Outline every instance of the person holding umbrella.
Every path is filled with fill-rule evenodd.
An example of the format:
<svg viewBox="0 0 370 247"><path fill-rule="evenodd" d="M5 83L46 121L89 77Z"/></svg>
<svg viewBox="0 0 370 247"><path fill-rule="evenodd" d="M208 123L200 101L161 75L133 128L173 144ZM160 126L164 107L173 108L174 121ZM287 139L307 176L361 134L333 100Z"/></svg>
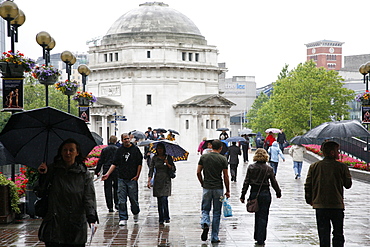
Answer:
<svg viewBox="0 0 370 247"><path fill-rule="evenodd" d="M236 181L237 173L237 169L239 162L238 154L239 155L241 155L241 152L240 147L236 146L236 142L232 142L232 145L229 147L228 148L227 158L230 165L230 169L231 181L238 182Z"/></svg>
<svg viewBox="0 0 370 247"><path fill-rule="evenodd" d="M35 185L35 192L38 197L48 197L48 205L46 215L43 220L39 229L39 240L45 242L45 246L85 246L87 239L87 225L93 226L98 220L96 205L96 199L93 180L87 168L83 162L85 158L82 154L79 143L73 139L66 139L59 147L53 163L47 166L45 162L38 167L40 175L39 179Z"/></svg>
<svg viewBox="0 0 370 247"><path fill-rule="evenodd" d="M154 175L153 196L157 198L157 204L159 216L159 224L170 223L170 219L168 201L168 197L171 196L171 187L172 189L171 180L169 173L170 169L175 172L176 170L172 157L166 154L166 150L163 143L158 143L156 147L156 152L155 156L151 159L151 163L149 168L147 188L152 188L151 181Z"/></svg>
<svg viewBox="0 0 370 247"><path fill-rule="evenodd" d="M271 145L272 147L273 142L277 141L276 140L272 131L270 131L264 141L264 146L263 146L266 151L268 150Z"/></svg>

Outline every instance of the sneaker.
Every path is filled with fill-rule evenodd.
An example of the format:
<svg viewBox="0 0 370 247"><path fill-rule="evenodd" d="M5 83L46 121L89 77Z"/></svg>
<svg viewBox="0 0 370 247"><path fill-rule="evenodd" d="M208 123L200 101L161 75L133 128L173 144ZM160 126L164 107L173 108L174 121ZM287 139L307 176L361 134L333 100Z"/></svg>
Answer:
<svg viewBox="0 0 370 247"><path fill-rule="evenodd" d="M201 240L204 241L206 241L208 237L209 228L208 224L204 223L203 226L203 231L201 236Z"/></svg>
<svg viewBox="0 0 370 247"><path fill-rule="evenodd" d="M218 240L212 240L211 243L220 243L222 241Z"/></svg>
<svg viewBox="0 0 370 247"><path fill-rule="evenodd" d="M298 179L299 177L298 173L297 175L296 173L295 179Z"/></svg>
<svg viewBox="0 0 370 247"><path fill-rule="evenodd" d="M139 214L135 214L133 218L134 218L134 222L137 223L139 220Z"/></svg>
<svg viewBox="0 0 370 247"><path fill-rule="evenodd" d="M127 220L120 220L119 222L119 226L123 226L127 225Z"/></svg>

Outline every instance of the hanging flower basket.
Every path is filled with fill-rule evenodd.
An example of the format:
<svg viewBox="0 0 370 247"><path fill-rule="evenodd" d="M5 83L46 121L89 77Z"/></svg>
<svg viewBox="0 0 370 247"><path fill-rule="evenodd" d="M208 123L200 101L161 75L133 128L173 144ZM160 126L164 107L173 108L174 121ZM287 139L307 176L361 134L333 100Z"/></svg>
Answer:
<svg viewBox="0 0 370 247"><path fill-rule="evenodd" d="M96 102L96 98L92 93L86 92L77 92L77 95L73 97L74 98L72 99L77 101L79 106L88 106L95 102Z"/></svg>
<svg viewBox="0 0 370 247"><path fill-rule="evenodd" d="M11 51L7 51L9 52L4 52L0 59L0 69L2 73L2 77L5 78L19 78L23 77L23 73L26 72L30 72L35 65L35 61L31 59L24 57L24 54L18 51L15 53Z"/></svg>
<svg viewBox="0 0 370 247"><path fill-rule="evenodd" d="M370 105L370 92L363 92L365 93L361 93L357 95L356 94L355 101L363 103L361 104L364 105Z"/></svg>
<svg viewBox="0 0 370 247"><path fill-rule="evenodd" d="M74 95L76 92L79 86L78 82L74 80L73 81L67 80L64 82L59 82L55 83L55 88L63 93L63 94L68 95Z"/></svg>
<svg viewBox="0 0 370 247"><path fill-rule="evenodd" d="M51 65L49 66L44 65L40 66L36 66L33 71L32 74L34 78L38 79L38 80L41 84L48 85L53 85L58 79L60 75L60 71L52 66Z"/></svg>

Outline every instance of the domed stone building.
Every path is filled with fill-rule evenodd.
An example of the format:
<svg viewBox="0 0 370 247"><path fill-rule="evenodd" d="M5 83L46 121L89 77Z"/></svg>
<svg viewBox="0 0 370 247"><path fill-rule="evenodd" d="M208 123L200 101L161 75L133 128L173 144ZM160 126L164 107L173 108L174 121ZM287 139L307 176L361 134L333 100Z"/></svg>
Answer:
<svg viewBox="0 0 370 247"><path fill-rule="evenodd" d="M110 28L99 44L89 48L89 66L92 71L88 79L87 89L99 98L90 109L91 130L101 134L106 143L108 136L115 133L115 126L118 137L121 133L135 130L146 131L148 126L155 128L170 128L178 131L181 135L176 137L176 141L188 151L195 151L199 142L203 137L212 138L218 138L217 127L229 127L230 107L235 104L219 95L218 77L225 69L218 67L217 59L218 51L216 47L208 44L195 24L183 14L163 3L153 2L145 3L121 16ZM117 121L117 127L113 122L115 112L126 117L127 121Z"/></svg>

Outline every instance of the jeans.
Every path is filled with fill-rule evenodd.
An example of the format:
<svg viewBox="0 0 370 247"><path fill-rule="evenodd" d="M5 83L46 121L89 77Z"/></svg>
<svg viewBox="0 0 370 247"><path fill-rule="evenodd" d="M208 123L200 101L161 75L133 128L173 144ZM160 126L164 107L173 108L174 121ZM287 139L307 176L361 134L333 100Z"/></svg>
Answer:
<svg viewBox="0 0 370 247"><path fill-rule="evenodd" d="M159 217L159 222L163 222L162 223L167 220L170 220L169 212L168 201L168 196L164 196L160 197L157 197L157 201Z"/></svg>
<svg viewBox="0 0 370 247"><path fill-rule="evenodd" d="M273 169L274 174L276 175L278 166L278 162L276 162L270 161L270 165Z"/></svg>
<svg viewBox="0 0 370 247"><path fill-rule="evenodd" d="M211 241L216 241L220 239L218 237L220 221L222 204L223 190L224 189L207 189L203 188L203 193L201 209L202 209L201 225L202 227L204 223L210 226L210 213L212 205L213 203L213 215L212 224Z"/></svg>
<svg viewBox="0 0 370 247"><path fill-rule="evenodd" d="M302 164L304 163L301 161L293 161L294 166L293 167L295 175L298 175L298 178L302 177L301 176Z"/></svg>
<svg viewBox="0 0 370 247"><path fill-rule="evenodd" d="M332 238L333 243L332 247L343 247L345 242L344 237L343 231L344 211L343 209L334 209L320 208L316 210L316 218L319 237L320 243L320 247L330 247L330 239L331 223L333 226L333 240Z"/></svg>
<svg viewBox="0 0 370 247"><path fill-rule="evenodd" d="M264 191L260 191L260 193L258 197L258 204L259 208L258 212L255 213L255 220L254 235L254 239L260 244L264 243L266 239L267 233L267 227L269 212L269 210L271 202L271 195L269 190L262 190ZM257 192L251 192L249 199L253 199L256 198Z"/></svg>
<svg viewBox="0 0 370 247"><path fill-rule="evenodd" d="M114 201L114 205L118 206L118 192L117 194L118 188L118 178L116 174L111 174L108 178L108 179L104 181L104 191L106 203L108 209L113 209L113 203Z"/></svg>
<svg viewBox="0 0 370 247"><path fill-rule="evenodd" d="M131 206L131 212L135 215L139 213L140 211L138 200L138 185L137 181L133 180L126 180L118 178L118 189L119 211L119 219L122 220L127 220L128 218L127 205L127 197L129 198Z"/></svg>

